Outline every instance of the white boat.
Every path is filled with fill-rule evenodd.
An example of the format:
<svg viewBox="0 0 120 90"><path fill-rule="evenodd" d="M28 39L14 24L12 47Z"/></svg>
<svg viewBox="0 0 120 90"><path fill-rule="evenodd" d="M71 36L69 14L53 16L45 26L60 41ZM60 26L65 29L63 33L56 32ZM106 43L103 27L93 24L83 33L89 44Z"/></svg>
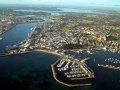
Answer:
<svg viewBox="0 0 120 90"><path fill-rule="evenodd" d="M2 38L0 35L0 40L1 42Z"/></svg>

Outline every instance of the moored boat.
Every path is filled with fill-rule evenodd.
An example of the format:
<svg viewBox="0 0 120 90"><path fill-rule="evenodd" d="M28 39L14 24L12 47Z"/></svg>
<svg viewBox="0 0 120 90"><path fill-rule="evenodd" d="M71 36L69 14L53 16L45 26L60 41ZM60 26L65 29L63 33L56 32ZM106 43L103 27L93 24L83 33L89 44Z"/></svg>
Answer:
<svg viewBox="0 0 120 90"><path fill-rule="evenodd" d="M2 36L0 34L0 42L2 40Z"/></svg>

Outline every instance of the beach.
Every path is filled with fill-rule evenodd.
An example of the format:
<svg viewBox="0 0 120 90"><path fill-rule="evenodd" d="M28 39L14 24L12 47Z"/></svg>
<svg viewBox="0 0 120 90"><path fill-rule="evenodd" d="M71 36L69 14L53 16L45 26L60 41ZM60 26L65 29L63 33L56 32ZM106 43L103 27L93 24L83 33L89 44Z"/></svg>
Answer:
<svg viewBox="0 0 120 90"><path fill-rule="evenodd" d="M60 56L62 56L62 55L58 53L53 51L47 50L36 49L35 51L38 51L48 53Z"/></svg>

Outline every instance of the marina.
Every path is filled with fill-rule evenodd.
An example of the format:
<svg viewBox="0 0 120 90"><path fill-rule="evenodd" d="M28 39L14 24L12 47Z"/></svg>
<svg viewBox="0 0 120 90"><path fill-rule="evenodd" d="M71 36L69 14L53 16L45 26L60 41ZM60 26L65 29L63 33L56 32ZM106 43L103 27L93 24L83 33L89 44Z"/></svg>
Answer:
<svg viewBox="0 0 120 90"><path fill-rule="evenodd" d="M73 60L68 59L66 56L63 56L53 64L51 64L51 66L53 74L54 79L58 82L64 85L69 87L82 86L87 86L92 85L92 81L94 80L94 72L84 63L85 62L83 61L87 59L80 60L82 61L80 62Z"/></svg>
<svg viewBox="0 0 120 90"><path fill-rule="evenodd" d="M107 58L103 61L105 62L101 64L98 64L99 67L110 68L111 69L120 70L120 60L117 58Z"/></svg>

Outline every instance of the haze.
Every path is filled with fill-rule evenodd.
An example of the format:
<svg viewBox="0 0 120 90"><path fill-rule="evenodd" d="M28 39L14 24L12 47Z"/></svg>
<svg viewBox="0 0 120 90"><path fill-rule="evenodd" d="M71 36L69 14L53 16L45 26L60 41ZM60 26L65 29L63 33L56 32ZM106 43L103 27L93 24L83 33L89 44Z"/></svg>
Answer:
<svg viewBox="0 0 120 90"><path fill-rule="evenodd" d="M48 5L81 5L81 4L86 5L90 5L105 6L116 6L120 5L120 0L98 0L100 1L96 0L0 0L0 4L33 4Z"/></svg>

